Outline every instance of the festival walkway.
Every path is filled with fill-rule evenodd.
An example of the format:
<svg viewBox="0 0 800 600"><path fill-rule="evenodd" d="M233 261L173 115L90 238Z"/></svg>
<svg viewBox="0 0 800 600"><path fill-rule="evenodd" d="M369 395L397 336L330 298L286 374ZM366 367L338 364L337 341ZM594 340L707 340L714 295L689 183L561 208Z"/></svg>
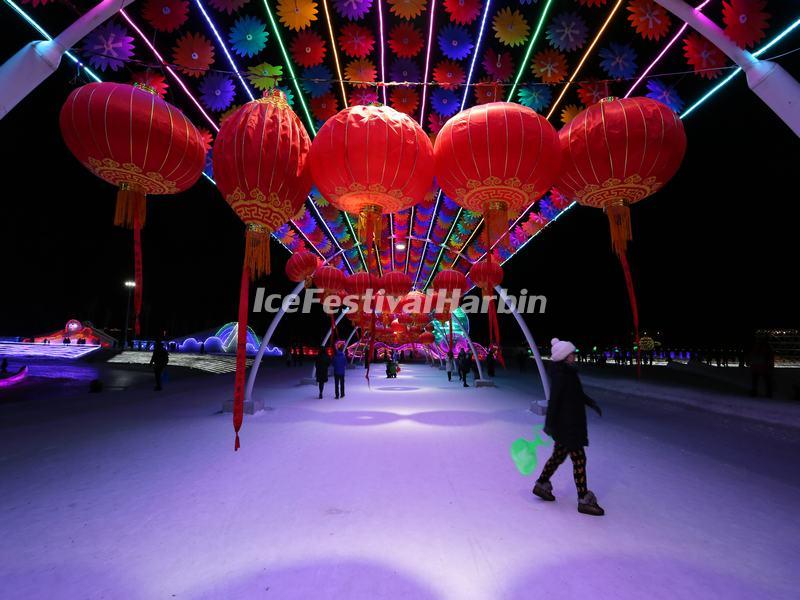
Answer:
<svg viewBox="0 0 800 600"><path fill-rule="evenodd" d="M424 365L405 365L397 379L386 380L378 368L368 392L361 370L348 372L346 398L333 401L331 380L324 400L316 400L316 387L295 385L310 369L265 368L256 388L275 409L244 420L241 452L234 453L230 415L218 413L222 400L231 392L231 375L183 378L159 395L143 388L102 395L102 402L51 405L43 399L37 409L0 405L0 588L3 598L280 598L355 598L484 599L795 598L800 581L795 558L800 554L798 432L670 405L643 403L598 391L605 416L590 414L589 483L608 513L600 519L577 513L569 463L554 478L555 503L543 503L529 494L534 478L520 476L508 453L515 438L530 438L543 419L524 410L540 387L533 374L500 373L497 388L463 388L440 371ZM540 448L540 467L550 448Z"/></svg>

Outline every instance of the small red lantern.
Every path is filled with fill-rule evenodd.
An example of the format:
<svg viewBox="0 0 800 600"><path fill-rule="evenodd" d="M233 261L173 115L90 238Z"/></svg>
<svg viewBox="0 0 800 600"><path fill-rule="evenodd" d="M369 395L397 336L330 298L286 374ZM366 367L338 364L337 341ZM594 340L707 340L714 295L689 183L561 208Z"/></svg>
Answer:
<svg viewBox="0 0 800 600"><path fill-rule="evenodd" d="M320 265L320 258L315 254L306 250L300 250L292 255L288 260L285 267L286 274L289 279L297 283L304 281L306 289L311 285L312 277L314 273Z"/></svg>
<svg viewBox="0 0 800 600"><path fill-rule="evenodd" d="M337 293L342 289L346 288L347 284L347 277L344 272L337 268L329 265L323 265L317 269L313 275L313 282L316 287L322 289L326 296Z"/></svg>
<svg viewBox="0 0 800 600"><path fill-rule="evenodd" d="M447 314L449 325L449 348L453 349L453 338L452 313L456 308L461 295L467 290L467 281L466 276L462 273L453 269L443 269L437 273L432 282L434 290L445 295L441 315ZM438 301L436 307L438 312Z"/></svg>
<svg viewBox="0 0 800 600"><path fill-rule="evenodd" d="M410 275L404 272L395 270L384 273L382 280L384 290L388 296L399 297L405 295L411 290L412 282Z"/></svg>
<svg viewBox="0 0 800 600"><path fill-rule="evenodd" d="M463 207L469 210L482 213L485 219L490 246L500 239L508 225L509 219L529 207L550 188L557 177L561 161L561 155L557 132L546 119L530 109L515 103L493 102L462 111L446 122L437 136L434 148L437 182L445 193Z"/></svg>
<svg viewBox="0 0 800 600"><path fill-rule="evenodd" d="M499 326L494 299L494 291L496 286L501 284L503 277L503 270L500 264L491 259L490 253L487 259L476 263L471 266L468 274L469 278L482 292L482 296L488 299L489 337L489 345L498 347L497 358L504 367L504 362L501 351L499 351L501 343Z"/></svg>
<svg viewBox="0 0 800 600"><path fill-rule="evenodd" d="M435 337L433 333L425 331L419 335L418 339L418 343L427 345L435 343Z"/></svg>

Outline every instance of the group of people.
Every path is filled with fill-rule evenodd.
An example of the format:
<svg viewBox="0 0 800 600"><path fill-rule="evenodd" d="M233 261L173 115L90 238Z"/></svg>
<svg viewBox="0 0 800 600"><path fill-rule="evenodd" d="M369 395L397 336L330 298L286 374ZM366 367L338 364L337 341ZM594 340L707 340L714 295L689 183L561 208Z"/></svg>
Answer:
<svg viewBox="0 0 800 600"><path fill-rule="evenodd" d="M452 377L454 373L458 373L459 381L463 383L463 387L470 387L466 379L471 372L473 375L473 381L477 380L480 375L476 358L471 353L469 354L462 348L456 356L451 349L447 355L445 366L448 378L448 381L452 381ZM494 377L496 361L494 350L489 350L485 360L486 372L489 377Z"/></svg>
<svg viewBox="0 0 800 600"><path fill-rule="evenodd" d="M324 387L328 380L330 367L332 367L334 380L335 399L345 398L345 376L347 363L347 359L344 350L344 342L338 342L332 356L329 354L328 349L324 347L320 347L315 361L315 374L319 389L319 399L323 398Z"/></svg>

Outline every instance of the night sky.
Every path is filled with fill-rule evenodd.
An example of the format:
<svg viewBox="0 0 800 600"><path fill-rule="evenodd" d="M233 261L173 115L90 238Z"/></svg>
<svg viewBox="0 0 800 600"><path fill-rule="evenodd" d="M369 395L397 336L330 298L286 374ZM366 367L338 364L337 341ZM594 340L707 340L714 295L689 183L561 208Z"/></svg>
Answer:
<svg viewBox="0 0 800 600"><path fill-rule="evenodd" d="M757 327L798 327L798 254L796 210L800 143L790 130L750 92L741 76L684 121L688 140L688 153L679 174L660 193L633 207L634 242L629 251L639 298L642 328L662 331L666 344L690 346L743 343ZM115 190L86 171L65 148L58 129L58 110L73 86L74 70L66 60L58 71L0 122L0 137L3 141L3 205L0 214L0 257L3 279L0 301L0 335L29 335L59 328L70 318L93 321L99 327L121 327L127 295L122 282L133 276L132 233L112 226ZM150 199L143 237L145 285L144 328L152 335L163 327L174 337L214 327L235 319L243 248L243 226L210 182L202 178L192 190L177 196ZM607 221L601 211L582 207L570 210L506 265L506 285L513 291L523 288L548 297L547 313L527 318L537 338L542 342L555 335L587 345L629 341L632 326L622 272L610 248ZM295 318L277 332L278 343L296 335L316 344L326 323L321 314L310 318ZM290 290L282 266L289 254L273 243L273 275L263 282L272 291ZM0 53L3 61L32 37L21 21L18 28L5 28ZM511 317L503 317L502 328L508 344L522 339ZM779 60L789 72L800 76L800 52ZM475 317L476 339L482 340L485 318ZM251 322L260 331L267 320L254 315Z"/></svg>

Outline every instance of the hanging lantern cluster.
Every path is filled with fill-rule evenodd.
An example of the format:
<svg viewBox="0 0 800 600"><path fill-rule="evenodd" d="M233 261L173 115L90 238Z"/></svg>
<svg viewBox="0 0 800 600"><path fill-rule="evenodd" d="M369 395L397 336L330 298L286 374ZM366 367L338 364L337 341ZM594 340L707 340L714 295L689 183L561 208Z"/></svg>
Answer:
<svg viewBox="0 0 800 600"><path fill-rule="evenodd" d="M317 255L307 250L301 250L294 253L287 261L285 268L286 275L292 281L296 283L304 282L307 289L312 283L312 277L314 273L320 265L320 260Z"/></svg>

